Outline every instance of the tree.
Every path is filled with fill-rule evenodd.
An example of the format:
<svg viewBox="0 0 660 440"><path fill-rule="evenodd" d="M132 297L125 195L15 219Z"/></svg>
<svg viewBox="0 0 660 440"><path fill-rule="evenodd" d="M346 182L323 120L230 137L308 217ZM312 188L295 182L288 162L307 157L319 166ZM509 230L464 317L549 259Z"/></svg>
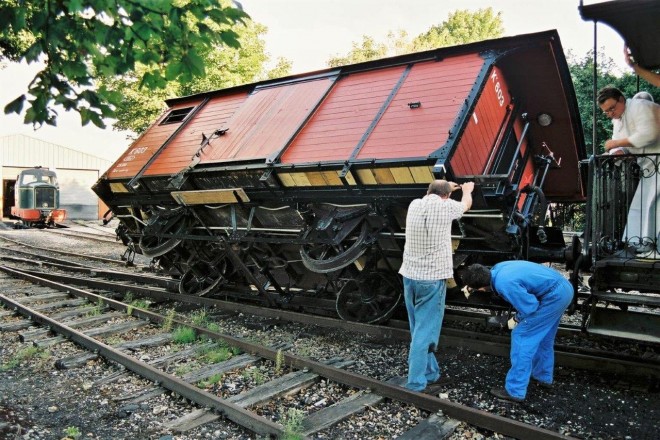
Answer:
<svg viewBox="0 0 660 440"><path fill-rule="evenodd" d="M444 47L469 43L488 39L501 37L504 33L504 28L500 11L495 15L491 7L471 12L468 10L458 10L450 14L447 20L439 25L433 26L426 32L416 37L413 41L413 47L415 51L427 50L439 47Z"/></svg>
<svg viewBox="0 0 660 440"><path fill-rule="evenodd" d="M433 26L427 31L410 40L405 31L389 32L385 43L379 43L372 37L364 35L361 43L353 43L352 48L346 56L336 56L327 61L327 66L333 67L376 59L380 58L436 48L469 43L486 39L502 37L504 31L501 13L494 14L491 7L473 12L466 10L458 10L449 14L448 19L440 24Z"/></svg>
<svg viewBox="0 0 660 440"><path fill-rule="evenodd" d="M272 71L266 71L264 66L270 58L265 50L265 42L261 37L267 33L267 27L246 19L244 24L238 25L233 28L241 42L241 46L237 48L222 46L214 47L200 55L206 68L206 75L189 80L184 78L168 81L159 90L151 90L141 87L139 78L147 67L140 64L136 64L136 71L122 76L104 77L99 78L99 85L105 89L122 93L123 99L117 105L114 128L120 130L130 130L139 134L146 130L149 126L166 107L164 100L171 97L184 96L219 89L290 74L291 62L281 57Z"/></svg>
<svg viewBox="0 0 660 440"><path fill-rule="evenodd" d="M155 0L148 2L132 0L95 0L41 1L3 0L0 6L3 25L0 29L0 61L29 62L42 62L46 65L32 80L26 92L5 106L4 112L21 114L27 104L24 121L38 127L44 124L56 125L58 107L79 112L83 126L91 122L104 129L103 118L113 116L115 107L123 100L121 94L102 87L95 87L94 80L100 76L124 75L135 70L138 65L143 66L136 78L140 85L152 90L164 87L172 80L189 81L204 74L205 68L201 54L208 53L212 47L239 47L238 37L232 26L245 20L247 15L227 0L189 0L181 1Z"/></svg>

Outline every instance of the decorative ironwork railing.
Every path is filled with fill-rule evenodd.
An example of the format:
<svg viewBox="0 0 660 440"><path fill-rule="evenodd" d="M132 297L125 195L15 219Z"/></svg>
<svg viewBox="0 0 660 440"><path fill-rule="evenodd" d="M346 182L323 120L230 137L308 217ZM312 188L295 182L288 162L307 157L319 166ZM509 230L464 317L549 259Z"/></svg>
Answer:
<svg viewBox="0 0 660 440"><path fill-rule="evenodd" d="M660 199L660 184L659 167L660 155L605 155L596 157L593 163L594 183L592 196L592 232L595 259L612 257L660 259Z"/></svg>

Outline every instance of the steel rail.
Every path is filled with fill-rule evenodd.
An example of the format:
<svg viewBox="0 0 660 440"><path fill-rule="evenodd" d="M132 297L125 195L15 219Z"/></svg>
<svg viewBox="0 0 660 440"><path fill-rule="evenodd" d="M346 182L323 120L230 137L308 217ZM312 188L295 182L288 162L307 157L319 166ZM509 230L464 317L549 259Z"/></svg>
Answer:
<svg viewBox="0 0 660 440"><path fill-rule="evenodd" d="M87 349L121 365L141 376L154 382L167 389L200 405L208 407L220 412L229 419L261 435L269 435L280 436L284 434L283 426L203 390L182 380L175 376L162 371L144 362L138 360L85 334L25 306L18 302L0 294L0 301L10 308L40 324L64 336Z"/></svg>
<svg viewBox="0 0 660 440"><path fill-rule="evenodd" d="M68 283L75 283L99 289L119 290L143 295L160 300L166 300L205 306L238 313L248 313L258 316L296 322L303 324L334 328L370 335L383 339L392 339L409 342L410 337L408 328L357 323L334 318L250 305L243 303L236 303L209 298L186 295L157 290L152 287L125 285L101 280L76 278L68 275L39 273L24 271L25 273L51 280ZM586 353L580 353L569 347L556 345L555 350L555 364L571 368L650 378L654 380L660 380L660 364L652 360L643 360L590 350ZM480 333L444 327L440 341L441 346L466 348L472 351L504 357L509 357L511 339L507 336Z"/></svg>
<svg viewBox="0 0 660 440"><path fill-rule="evenodd" d="M42 232L69 237L87 239L107 243L115 244L119 244L119 242L111 237L107 235L103 236L99 234L87 233L80 231L69 231L58 229L59 230L46 229L39 232Z"/></svg>
<svg viewBox="0 0 660 440"><path fill-rule="evenodd" d="M217 340L222 340L229 345L274 361L278 355L283 357L285 363L293 368L306 369L344 385L362 389L368 389L392 400L411 404L417 407L434 413L440 411L449 416L476 426L523 440L565 439L570 438L559 433L469 407L433 396L408 390L400 386L394 385L294 355L258 345L242 339L217 333L207 329L174 320L176 324L193 328L198 334ZM265 419L261 421L256 419L244 409L230 405L213 395L192 387L174 376L161 373L155 368L129 357L107 345L98 343L92 339L54 321L44 315L36 314L37 321L58 331L91 350L98 349L99 354L119 363L151 380L158 382L163 386L189 399L223 412L229 419L246 427L244 417L248 417L255 426L249 428L270 435L281 435L282 426ZM0 265L1 271L28 281L83 297L95 303L101 301L113 309L125 311L129 307L122 303L79 289L32 275ZM140 308L133 308L132 315L158 323L163 322L165 317ZM25 308L18 303L0 294L0 301L22 312Z"/></svg>
<svg viewBox="0 0 660 440"><path fill-rule="evenodd" d="M161 277L154 275L138 274L105 269L101 269L94 267L79 265L62 264L54 261L61 261L56 259L52 258L44 262L17 257L0 255L0 260L2 260L31 265L40 266L47 266L76 273L85 274L94 277L99 276L115 280L121 280L147 284L151 283L171 291L178 291L178 281L165 277ZM41 255L17 251L23 254L37 257L41 257ZM33 271L26 271L36 275L37 273Z"/></svg>
<svg viewBox="0 0 660 440"><path fill-rule="evenodd" d="M0 234L0 239L6 240L25 247L36 249L59 254L73 256L81 258L115 264L119 264L125 266L127 262L120 260L115 260L107 258L90 255L82 254L54 249L36 246L25 243L20 242L16 240L11 239ZM136 265L135 267L140 267Z"/></svg>

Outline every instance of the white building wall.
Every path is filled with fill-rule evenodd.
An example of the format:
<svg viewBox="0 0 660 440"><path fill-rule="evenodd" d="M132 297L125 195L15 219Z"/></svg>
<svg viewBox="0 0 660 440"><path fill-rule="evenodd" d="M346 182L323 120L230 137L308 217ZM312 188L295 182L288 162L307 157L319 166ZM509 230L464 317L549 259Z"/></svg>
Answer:
<svg viewBox="0 0 660 440"><path fill-rule="evenodd" d="M75 169L96 169L102 174L108 169L112 162L92 155L59 145L50 143L31 137L19 134L0 137L0 165L28 168L36 166Z"/></svg>

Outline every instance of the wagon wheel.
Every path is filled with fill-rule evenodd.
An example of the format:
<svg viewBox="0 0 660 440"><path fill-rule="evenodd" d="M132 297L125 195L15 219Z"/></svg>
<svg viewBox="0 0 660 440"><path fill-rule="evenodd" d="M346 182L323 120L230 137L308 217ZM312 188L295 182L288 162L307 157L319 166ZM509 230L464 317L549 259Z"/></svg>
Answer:
<svg viewBox="0 0 660 440"><path fill-rule="evenodd" d="M211 292L227 279L225 277L228 267L227 259L223 258L219 264L210 264L203 261L199 261L193 264L183 275L179 283L179 293L189 295L204 296Z"/></svg>
<svg viewBox="0 0 660 440"><path fill-rule="evenodd" d="M183 210L171 215L171 211L165 213L153 216L150 218L138 242L144 256L153 258L164 254L174 249L181 243L182 239L180 236L185 234L189 227L189 219L185 216ZM164 237L165 234L170 237Z"/></svg>
<svg viewBox="0 0 660 440"><path fill-rule="evenodd" d="M336 309L339 316L345 320L366 323L378 323L386 321L393 313L400 301L402 289L399 281L393 273L382 271L375 271L360 277L361 279L348 281L338 293L336 301Z"/></svg>
<svg viewBox="0 0 660 440"><path fill-rule="evenodd" d="M335 244L325 243L316 243L306 244L301 247L300 252L303 264L310 270L317 273L327 273L341 269L349 265L359 258L367 249L371 243L367 240L368 232L368 226L365 221L361 227L350 234L339 243Z"/></svg>

